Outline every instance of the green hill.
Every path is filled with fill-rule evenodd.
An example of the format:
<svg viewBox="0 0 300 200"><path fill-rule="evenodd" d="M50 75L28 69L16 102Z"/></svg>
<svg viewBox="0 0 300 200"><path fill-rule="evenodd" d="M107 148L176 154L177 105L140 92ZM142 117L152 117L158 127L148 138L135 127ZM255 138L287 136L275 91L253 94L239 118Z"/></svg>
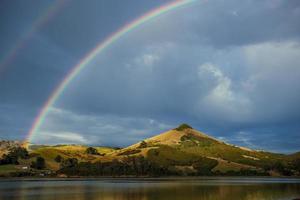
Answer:
<svg viewBox="0 0 300 200"><path fill-rule="evenodd" d="M225 143L196 130L187 124L183 124L178 127L122 149L118 149L107 147L94 147L87 151L88 147L80 145L58 145L54 146L34 145L29 145L29 157L25 159L19 159L19 165L0 165L0 175L8 175L14 172L30 171L35 174L37 170L30 167L33 162L39 157L45 158L45 166L43 170L47 170L54 174L85 175L166 175L269 175L273 176L288 175L299 176L300 168L300 154L298 153L287 155L254 150Z"/></svg>
<svg viewBox="0 0 300 200"><path fill-rule="evenodd" d="M285 165L287 161L285 155L259 151L249 149L228 144L224 142L211 137L194 129L187 125L182 125L178 127L145 140L141 142L115 152L114 154L123 156L126 155L136 155L134 156L142 155L152 161L174 168L174 166L180 168L188 168L194 171L193 163L200 159L204 163L218 163L211 170L218 173L237 172L241 170L255 170L259 172L265 171L264 169L274 165L275 163L279 162Z"/></svg>

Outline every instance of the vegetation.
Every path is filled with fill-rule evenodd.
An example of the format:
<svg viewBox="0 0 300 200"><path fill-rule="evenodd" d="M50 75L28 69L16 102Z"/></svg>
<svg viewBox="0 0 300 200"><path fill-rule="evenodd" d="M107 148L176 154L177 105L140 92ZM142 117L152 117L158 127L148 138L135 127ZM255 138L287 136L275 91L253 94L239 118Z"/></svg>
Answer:
<svg viewBox="0 0 300 200"><path fill-rule="evenodd" d="M192 164L193 168L197 171L196 175L212 175L213 173L212 169L218 165L218 162L215 160L204 158L200 158L200 159Z"/></svg>
<svg viewBox="0 0 300 200"><path fill-rule="evenodd" d="M92 147L88 147L86 150L87 155L88 154L95 155L99 155L98 151L96 151L98 150Z"/></svg>
<svg viewBox="0 0 300 200"><path fill-rule="evenodd" d="M225 172L215 171L214 174L215 175L221 176L219 175L226 176L269 176L270 174L268 172L264 171L260 171L253 169L245 169L243 168L238 171L232 170L230 170Z"/></svg>
<svg viewBox="0 0 300 200"><path fill-rule="evenodd" d="M219 163L215 160L199 156L181 151L178 149L164 145L163 145L158 148L154 149L152 149L148 152L147 156L150 161L154 163L159 164L170 170L179 175L211 175L212 173L212 169ZM181 168L182 169L189 169L189 172L182 172Z"/></svg>
<svg viewBox="0 0 300 200"><path fill-rule="evenodd" d="M63 161L60 166L62 167L60 168L72 168L77 166L78 164L78 159L76 158L69 158L65 160L63 160Z"/></svg>
<svg viewBox="0 0 300 200"><path fill-rule="evenodd" d="M1 160L0 161L0 165L7 164L13 164L18 165L19 163L18 159L28 159L29 157L28 151L24 148L20 147L16 147L11 150L10 151L8 154L4 154Z"/></svg>
<svg viewBox="0 0 300 200"><path fill-rule="evenodd" d="M0 165L0 175L9 175L11 173L20 171L20 169L16 167L16 165L11 164L8 164L4 165Z"/></svg>
<svg viewBox="0 0 300 200"><path fill-rule="evenodd" d="M136 154L141 152L141 150L137 149L133 149L131 150L127 150L123 152L117 154L118 156L129 155Z"/></svg>
<svg viewBox="0 0 300 200"><path fill-rule="evenodd" d="M42 157L38 156L36 159L36 161L33 161L31 165L32 168L40 170L43 169L45 169L46 165L45 163L45 159Z"/></svg>
<svg viewBox="0 0 300 200"><path fill-rule="evenodd" d="M269 175L274 176L300 176L300 153L289 155L278 154L248 149L224 143L197 131L187 124L183 124L176 128L138 143L122 149L118 148L100 147L88 147L80 145L58 145L54 146L38 145L34 145L30 147L29 152L24 148L15 146L2 152L0 162L0 176L36 176L42 174L48 175L53 174L72 176L165 176L169 175L186 176L218 175L231 176L265 176Z"/></svg>
<svg viewBox="0 0 300 200"><path fill-rule="evenodd" d="M54 160L58 163L61 163L63 161L63 157L59 155L57 155Z"/></svg>
<svg viewBox="0 0 300 200"><path fill-rule="evenodd" d="M120 176L124 175L131 176L161 176L171 174L168 170L160 166L154 164L150 162L143 157L129 157L122 162L115 160L108 162L103 163L101 162L97 162L93 163L89 162L82 162L67 166L63 166L57 173L62 173L71 176L110 176Z"/></svg>
<svg viewBox="0 0 300 200"><path fill-rule="evenodd" d="M142 141L139 146L138 148L147 148L147 143L144 141Z"/></svg>
<svg viewBox="0 0 300 200"><path fill-rule="evenodd" d="M294 168L300 175L300 158L298 158L292 161L292 166L294 166Z"/></svg>
<svg viewBox="0 0 300 200"><path fill-rule="evenodd" d="M186 129L191 129L193 128L189 125L184 123L180 125L176 128L174 130L180 131L184 131Z"/></svg>

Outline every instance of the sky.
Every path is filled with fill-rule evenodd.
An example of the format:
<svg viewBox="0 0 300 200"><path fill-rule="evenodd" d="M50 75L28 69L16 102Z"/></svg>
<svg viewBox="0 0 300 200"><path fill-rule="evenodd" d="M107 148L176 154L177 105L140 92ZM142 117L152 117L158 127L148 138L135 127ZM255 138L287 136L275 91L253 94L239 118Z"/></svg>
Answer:
<svg viewBox="0 0 300 200"><path fill-rule="evenodd" d="M31 142L39 144L72 144L103 145L123 147L173 128L182 123L188 123L193 127L214 137L236 145L284 153L300 152L300 2L296 0L247 0L242 2L237 0L199 0L186 6L161 15L145 23L123 36L103 52L97 55L90 64L75 77L52 107ZM54 90L73 67L100 42L123 26L152 10L172 1L160 0L153 1L143 0L89 0L38 1L34 0L2 0L0 9L0 139L13 140L25 140L38 113Z"/></svg>

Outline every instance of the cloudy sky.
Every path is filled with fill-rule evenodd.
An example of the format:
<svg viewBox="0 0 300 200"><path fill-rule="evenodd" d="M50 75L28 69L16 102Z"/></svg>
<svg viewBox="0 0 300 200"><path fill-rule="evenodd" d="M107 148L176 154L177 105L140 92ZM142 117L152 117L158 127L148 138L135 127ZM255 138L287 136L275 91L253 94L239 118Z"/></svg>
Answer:
<svg viewBox="0 0 300 200"><path fill-rule="evenodd" d="M65 143L76 143L94 145L125 146L172 128L184 122L210 135L234 144L257 149L288 153L300 150L300 3L296 0L248 0L244 1L232 0L200 0L185 7L164 14L142 25L125 35L93 60L69 85L47 115L41 127L31 142L48 144ZM0 139L24 139L39 111L55 88L78 61L100 42L125 24L154 9L171 1L159 0L154 1L142 0L89 0L50 1L27 0L2 0L0 9Z"/></svg>

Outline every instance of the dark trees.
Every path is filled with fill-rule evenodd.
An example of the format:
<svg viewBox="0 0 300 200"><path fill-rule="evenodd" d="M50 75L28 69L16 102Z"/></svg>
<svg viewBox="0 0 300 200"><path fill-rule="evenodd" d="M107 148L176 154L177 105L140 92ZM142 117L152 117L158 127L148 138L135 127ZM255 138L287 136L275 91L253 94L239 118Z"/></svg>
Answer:
<svg viewBox="0 0 300 200"><path fill-rule="evenodd" d="M45 168L46 166L45 159L42 157L38 156L36 159L36 161L33 161L31 165L32 168L38 169L40 170Z"/></svg>
<svg viewBox="0 0 300 200"><path fill-rule="evenodd" d="M22 147L18 147L11 149L9 153L6 156L6 153L0 161L0 164L19 164L18 160L19 158L24 159L28 159L29 157L29 155L27 149Z"/></svg>
<svg viewBox="0 0 300 200"><path fill-rule="evenodd" d="M57 172L62 173L69 175L84 176L120 176L124 175L131 176L161 176L170 174L166 168L162 167L150 162L142 156L135 157L133 156L122 161L114 160L110 162L101 163L101 162L92 163L90 162L82 162L75 164L70 164L72 158L63 162L64 164L61 165L61 169Z"/></svg>
<svg viewBox="0 0 300 200"><path fill-rule="evenodd" d="M58 155L57 155L54 160L58 163L62 162L63 160L62 156Z"/></svg>

